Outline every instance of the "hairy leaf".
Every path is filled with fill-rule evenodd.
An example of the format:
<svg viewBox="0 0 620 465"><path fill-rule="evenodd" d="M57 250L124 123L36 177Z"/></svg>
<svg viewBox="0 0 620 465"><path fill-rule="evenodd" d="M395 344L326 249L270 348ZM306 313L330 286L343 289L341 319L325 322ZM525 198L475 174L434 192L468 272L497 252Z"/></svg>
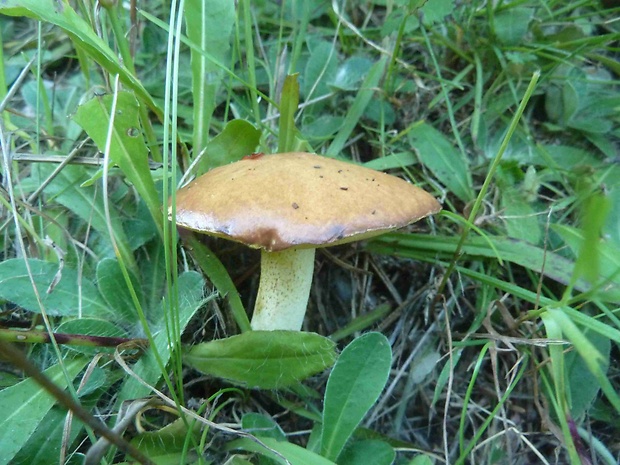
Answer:
<svg viewBox="0 0 620 465"><path fill-rule="evenodd" d="M184 356L185 363L203 373L213 375L247 387L266 389L276 389L290 386L331 366L335 359L334 343L326 338L314 333L291 331L251 331L224 339L212 341L191 347Z"/></svg>
<svg viewBox="0 0 620 465"><path fill-rule="evenodd" d="M442 184L446 186L451 192L464 202L472 201L474 195L471 177L465 158L448 140L443 134L427 123L424 123L413 128L408 135L410 143L416 150L422 163L429 168Z"/></svg>
<svg viewBox="0 0 620 465"><path fill-rule="evenodd" d="M56 402L55 398L50 395L33 380L29 378L15 385L0 391L0 409L3 413L0 422L0 465L8 464L18 451L24 446L39 424ZM67 387L67 381L60 365L54 365L43 372L53 382L61 388ZM65 369L72 380L86 364L87 358L78 358L70 361L65 361Z"/></svg>
<svg viewBox="0 0 620 465"><path fill-rule="evenodd" d="M40 298L41 304L49 316L94 316L115 318L114 313L103 300L93 283L87 279L78 275L77 271L66 267L61 270L59 264L35 259L28 259L33 280ZM0 298L7 300L31 312L40 313L41 309L38 302L23 258L16 258L0 262Z"/></svg>
<svg viewBox="0 0 620 465"><path fill-rule="evenodd" d="M324 403L321 445L321 455L335 462L355 429L372 406L377 400L387 381L392 359L392 352L388 339L380 333L366 333L352 342L342 352L330 375L326 389Z"/></svg>

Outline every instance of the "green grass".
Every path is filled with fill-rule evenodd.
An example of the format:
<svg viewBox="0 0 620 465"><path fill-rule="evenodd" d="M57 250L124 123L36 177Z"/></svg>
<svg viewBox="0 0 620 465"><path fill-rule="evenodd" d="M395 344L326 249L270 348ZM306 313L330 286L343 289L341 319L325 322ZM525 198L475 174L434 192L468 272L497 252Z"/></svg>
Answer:
<svg viewBox="0 0 620 465"><path fill-rule="evenodd" d="M378 464L618 463L620 427L620 23L618 2L597 0L484 2L381 0L357 2L273 1L138 2L143 10L109 2L97 11L86 1L8 0L0 3L0 127L2 187L0 198L0 411L18 412L0 420L0 464L99 463L128 463L132 449L95 446L102 433L66 414L67 402L45 394L46 387L23 373L44 372L88 411L143 454L142 463L207 463ZM293 363L270 346L279 336L246 335L257 285L258 255L215 238L203 241L178 230L167 218L177 188L193 177L254 152L272 153L293 150L313 151L404 176L438 197L444 209L438 216L359 245L342 246L319 253L306 326L318 350L289 334L281 337L296 355ZM335 366L301 382L296 380L333 363L333 340L342 354ZM262 346L253 360L243 345L256 338ZM7 342L28 356L25 363L6 348ZM141 414L134 413L148 396L157 396ZM191 362L190 352L210 355ZM241 341L241 356L230 341Z"/></svg>

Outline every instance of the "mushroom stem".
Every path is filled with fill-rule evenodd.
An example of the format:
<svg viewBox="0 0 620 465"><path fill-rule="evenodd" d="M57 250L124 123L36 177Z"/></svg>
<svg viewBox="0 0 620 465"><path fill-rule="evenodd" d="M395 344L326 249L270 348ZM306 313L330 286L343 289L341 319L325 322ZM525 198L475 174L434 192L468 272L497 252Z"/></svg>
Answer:
<svg viewBox="0 0 620 465"><path fill-rule="evenodd" d="M259 288L253 316L251 322L252 330L292 330L297 331L301 329L307 307L313 274L315 250L314 248L301 249L292 248L283 251L273 252L261 251L261 271Z"/></svg>

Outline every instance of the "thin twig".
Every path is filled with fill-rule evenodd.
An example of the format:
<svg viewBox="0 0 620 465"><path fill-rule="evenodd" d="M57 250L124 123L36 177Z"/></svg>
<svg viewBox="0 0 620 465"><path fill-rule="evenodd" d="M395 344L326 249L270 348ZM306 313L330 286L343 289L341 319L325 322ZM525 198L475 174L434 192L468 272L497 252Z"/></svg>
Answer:
<svg viewBox="0 0 620 465"><path fill-rule="evenodd" d="M75 156L65 155L53 155L18 152L12 154L12 161L16 161L40 163L60 163L64 166L69 163L69 164L93 166L102 166L104 162L104 158L98 157ZM149 160L148 164L150 170L155 170L163 167L162 163L151 161ZM89 139L85 139L76 149L80 149L83 145ZM75 150L71 152L73 154Z"/></svg>

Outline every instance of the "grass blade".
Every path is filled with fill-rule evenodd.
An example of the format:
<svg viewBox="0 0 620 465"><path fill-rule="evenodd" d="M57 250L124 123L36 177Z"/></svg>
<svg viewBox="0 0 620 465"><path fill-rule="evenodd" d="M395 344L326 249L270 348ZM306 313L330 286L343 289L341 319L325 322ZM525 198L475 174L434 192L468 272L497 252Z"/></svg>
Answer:
<svg viewBox="0 0 620 465"><path fill-rule="evenodd" d="M295 140L297 133L295 126L295 114L297 110L299 101L299 91L298 74L285 76L280 102L279 136L278 139L278 152L283 153L293 151L295 146Z"/></svg>
<svg viewBox="0 0 620 465"><path fill-rule="evenodd" d="M548 277L565 285L572 283L575 263L570 259L527 242L505 237L501 237L489 235L481 236L469 236L461 243L459 237L447 237L417 234L391 233L372 240L368 244L368 249L374 252L412 258L434 260L438 258L449 259L461 244L460 251L467 257L474 259L482 257L516 264ZM620 301L620 287L619 278L612 273L620 266L614 263L612 255L608 255L603 268L606 288L594 290L598 298L614 302ZM583 279L576 279L574 288L582 292L587 292L593 289L590 283ZM569 228L562 231L570 232Z"/></svg>

